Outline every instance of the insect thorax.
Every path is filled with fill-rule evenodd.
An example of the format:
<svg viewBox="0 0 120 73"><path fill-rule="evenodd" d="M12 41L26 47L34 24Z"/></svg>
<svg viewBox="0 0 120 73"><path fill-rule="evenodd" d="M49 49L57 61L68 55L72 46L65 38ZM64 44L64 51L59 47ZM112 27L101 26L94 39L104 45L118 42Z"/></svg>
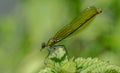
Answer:
<svg viewBox="0 0 120 73"><path fill-rule="evenodd" d="M52 38L48 41L47 46L52 46L57 42L56 38Z"/></svg>

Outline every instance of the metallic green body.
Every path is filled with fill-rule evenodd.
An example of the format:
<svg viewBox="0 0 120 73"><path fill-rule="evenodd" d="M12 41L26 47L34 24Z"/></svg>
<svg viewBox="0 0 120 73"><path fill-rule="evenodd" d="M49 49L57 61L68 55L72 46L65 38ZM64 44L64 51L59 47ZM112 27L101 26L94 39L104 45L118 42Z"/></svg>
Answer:
<svg viewBox="0 0 120 73"><path fill-rule="evenodd" d="M70 23L66 25L57 32L53 37L53 38L50 39L46 45L46 48L48 46L52 46L58 42L59 42L67 37L79 29L80 29L86 25L84 24L88 22L98 14L102 12L101 9L97 9L94 7L89 7L87 8L76 18Z"/></svg>

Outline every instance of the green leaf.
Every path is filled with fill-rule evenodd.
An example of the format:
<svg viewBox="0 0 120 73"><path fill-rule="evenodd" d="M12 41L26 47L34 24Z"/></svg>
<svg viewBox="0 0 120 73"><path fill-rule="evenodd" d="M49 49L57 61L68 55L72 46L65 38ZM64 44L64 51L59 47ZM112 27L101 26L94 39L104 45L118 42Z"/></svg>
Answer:
<svg viewBox="0 0 120 73"><path fill-rule="evenodd" d="M76 71L76 63L74 62L74 58L73 58L67 62L62 68L62 70L66 72L67 73L75 73Z"/></svg>
<svg viewBox="0 0 120 73"><path fill-rule="evenodd" d="M46 60L47 60L46 63L45 68L40 70L40 72L38 73L120 73L120 67L119 67L115 65L113 65L108 62L99 60L98 58L92 58L94 59L90 58L87 58L87 59L79 57L80 58L74 58L74 57L70 59L69 57L68 59L68 56L65 50L65 48L59 47L55 49Z"/></svg>

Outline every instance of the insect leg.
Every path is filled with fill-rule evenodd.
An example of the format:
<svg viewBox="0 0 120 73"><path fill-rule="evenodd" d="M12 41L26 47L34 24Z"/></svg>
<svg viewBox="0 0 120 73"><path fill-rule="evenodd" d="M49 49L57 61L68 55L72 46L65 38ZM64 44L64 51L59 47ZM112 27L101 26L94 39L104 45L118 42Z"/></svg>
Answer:
<svg viewBox="0 0 120 73"><path fill-rule="evenodd" d="M44 63L46 66L47 62L47 59L51 53L51 52L50 48L46 49L48 50L48 53L46 57L45 58Z"/></svg>

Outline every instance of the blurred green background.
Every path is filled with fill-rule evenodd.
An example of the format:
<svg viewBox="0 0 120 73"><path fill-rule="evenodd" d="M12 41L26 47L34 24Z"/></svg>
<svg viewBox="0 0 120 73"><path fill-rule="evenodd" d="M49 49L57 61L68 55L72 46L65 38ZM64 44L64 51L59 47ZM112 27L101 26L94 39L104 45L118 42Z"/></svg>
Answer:
<svg viewBox="0 0 120 73"><path fill-rule="evenodd" d="M81 11L89 6L94 6L98 8L102 8L102 13L98 15L92 23L80 33L71 37L69 37L58 44L60 44L65 45L71 57L73 56L78 57L82 57L86 58L89 57L93 57L91 58L97 57L102 60L104 60L116 65L120 66L120 13L120 1L118 0L0 0L0 73L38 73L40 69L44 67L44 58L47 54L47 50L44 50L40 52L41 44L42 42L46 42L61 28L72 20L79 15Z"/></svg>

